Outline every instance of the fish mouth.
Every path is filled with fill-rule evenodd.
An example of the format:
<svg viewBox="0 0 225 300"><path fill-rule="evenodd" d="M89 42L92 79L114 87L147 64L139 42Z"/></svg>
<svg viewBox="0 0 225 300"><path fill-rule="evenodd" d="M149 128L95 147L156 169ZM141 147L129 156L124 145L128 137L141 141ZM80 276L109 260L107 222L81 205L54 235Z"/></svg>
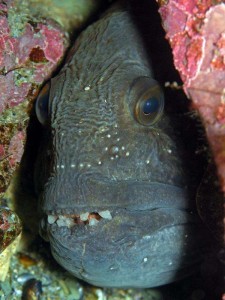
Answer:
<svg viewBox="0 0 225 300"><path fill-rule="evenodd" d="M118 193L114 190L110 191L115 199L114 203L103 201L102 205L90 205L86 195L86 204L68 208L60 208L46 212L40 225L42 236L47 238L50 242L52 254L58 263L75 276L96 286L115 287L135 287L139 288L146 287L152 287L169 283L190 275L195 270L195 266L201 261L205 246L205 235L199 219L189 203L187 191L181 188L159 183L141 185L136 182L131 192L132 197L119 201L119 194L123 198L124 194ZM147 191L151 191L152 198L142 199ZM142 188L143 193L134 193L138 186ZM104 198L106 190L106 185L101 194ZM101 195L97 193L95 197ZM136 194L140 197L135 198Z"/></svg>
<svg viewBox="0 0 225 300"><path fill-rule="evenodd" d="M190 201L190 197L187 190L179 187L161 183L149 182L126 181L120 182L114 182L107 180L102 181L92 181L91 185L89 180L88 189L79 191L79 195L85 195L83 201L80 200L76 201L76 194L72 194L75 198L73 207L58 205L57 209L45 211L45 215L42 228L47 226L56 224L59 227L66 227L70 228L77 225L90 226L94 226L99 223L111 221L114 216L123 211L137 212L148 211L163 209L171 209L191 211L195 211L195 205Z"/></svg>
<svg viewBox="0 0 225 300"><path fill-rule="evenodd" d="M166 183L137 180L114 180L93 174L83 174L78 176L71 185L72 186L67 185L64 191L56 190L55 186L62 187L61 180L55 181L53 190L50 188L43 194L40 206L45 214L50 215L59 214L63 211L63 214L77 214L79 215L87 212L92 213L92 212L107 211L116 208L122 208L132 210L146 210L159 208L163 208L192 209L196 206L194 198L190 193L190 190L187 186L186 188L177 186L172 183Z"/></svg>
<svg viewBox="0 0 225 300"><path fill-rule="evenodd" d="M138 211L122 209L115 209L111 211L102 211L98 213L91 213L78 216L65 216L61 215L52 217L52 215L47 216L48 221L45 221L45 231L50 242L52 254L58 263L75 276L96 286L133 288L153 287L170 283L181 279L191 274L197 270L197 266L201 261L205 252L206 244L206 236L197 216L193 213L178 209L160 208L155 209Z"/></svg>

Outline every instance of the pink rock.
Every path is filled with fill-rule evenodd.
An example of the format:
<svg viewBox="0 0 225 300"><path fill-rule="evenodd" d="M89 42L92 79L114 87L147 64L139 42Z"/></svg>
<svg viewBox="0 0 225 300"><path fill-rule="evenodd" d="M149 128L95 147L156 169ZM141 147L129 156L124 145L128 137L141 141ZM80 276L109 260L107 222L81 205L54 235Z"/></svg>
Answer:
<svg viewBox="0 0 225 300"><path fill-rule="evenodd" d="M9 160L11 167L15 166L16 164L20 162L23 152L24 148L24 144L25 134L23 131L19 131L12 137L8 148L8 152Z"/></svg>
<svg viewBox="0 0 225 300"><path fill-rule="evenodd" d="M0 146L0 161L4 159L5 155L5 150L3 145L1 143Z"/></svg>
<svg viewBox="0 0 225 300"><path fill-rule="evenodd" d="M63 56L65 51L65 37L63 32L55 25L38 23L32 26L31 24L26 23L22 34L18 37L13 37L10 31L7 15L0 15L0 65L1 77L0 113L7 107L11 107L23 102L30 91L32 84L39 85L50 76L55 69L58 63Z"/></svg>
<svg viewBox="0 0 225 300"><path fill-rule="evenodd" d="M192 98L194 106L199 112L203 120L208 138L212 148L218 168L218 172L221 180L222 187L225 193L225 130L224 126L225 120L225 91L224 87L225 71L225 4L220 1L214 1L208 0L200 1L196 0L188 1L181 1L169 0L167 4L162 6L159 11L160 11L167 36L173 49L174 61L176 67L180 73L184 83L184 89L188 96Z"/></svg>
<svg viewBox="0 0 225 300"><path fill-rule="evenodd" d="M203 121L208 139L215 159L222 188L225 194L225 5L222 0L212 1L214 0L205 0L201 1L195 0L189 1L169 0L167 4L161 6L160 11L166 32L173 51L174 61L176 67L180 73L184 83L184 89L187 95L192 99L193 105L198 111Z"/></svg>
<svg viewBox="0 0 225 300"><path fill-rule="evenodd" d="M51 20L46 19L43 23L39 21L24 18L18 14L18 25L19 31L14 32L15 29L11 23L14 15L18 13L16 8L17 2L13 0L5 1L6 4L0 3L0 115L5 114L0 119L1 136L0 157L4 156L3 164L0 165L0 174L5 179L0 182L0 193L4 192L11 175L20 161L23 151L23 147L25 138L26 122L21 125L22 115L24 115L24 120L27 119L27 114L28 110L25 104L19 107L24 111L20 111L18 115L20 119L16 119L17 114L16 110L19 104L32 102L35 98L39 89L45 80L51 77L63 57L68 45L68 35L55 23ZM15 116L11 118L7 117L7 122L3 121L5 116ZM10 110L9 114L6 110ZM1 185L3 181L4 186Z"/></svg>

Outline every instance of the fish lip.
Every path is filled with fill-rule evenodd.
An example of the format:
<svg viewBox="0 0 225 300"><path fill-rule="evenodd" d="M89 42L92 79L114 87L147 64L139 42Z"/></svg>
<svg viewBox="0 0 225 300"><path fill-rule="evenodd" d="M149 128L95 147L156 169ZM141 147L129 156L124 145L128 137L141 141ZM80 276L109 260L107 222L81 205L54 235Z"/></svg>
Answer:
<svg viewBox="0 0 225 300"><path fill-rule="evenodd" d="M131 210L148 210L160 208L176 208L186 210L193 210L196 206L194 197L187 188L183 188L175 185L165 183L142 181L126 180L122 181L102 180L90 178L84 187L74 189L74 193L70 193L68 198L62 198L58 192L56 198L51 199L51 193L44 195L44 201L40 207L44 215L57 214L79 214L87 212L96 212L104 210L124 209Z"/></svg>
<svg viewBox="0 0 225 300"><path fill-rule="evenodd" d="M98 193L94 195L98 199L105 196L112 196L112 201L100 201L95 205L93 205L92 197L94 193L89 189L90 194L86 193L86 203L81 204L75 199L71 202L75 205L71 206L65 205L66 201L62 201L63 205L53 202L57 205L55 209L47 209L45 208L42 210L43 216L40 226L40 233L44 238L48 240L48 234L52 229L61 231L62 228L73 230L74 227L79 231L83 227L88 228L91 226L75 226L78 225L89 225L89 221L80 222L80 215L87 213L95 214L104 211L108 211L111 215L113 220L120 212L139 213L148 213L156 210L160 211L166 209L180 211L185 211L188 213L196 211L196 205L190 199L188 191L185 189L177 186L155 182L142 182L126 181L126 185L122 182L114 182L114 186L112 187L112 181L98 181L92 181L92 184L101 184L106 182L108 184L102 187L106 190L102 193L102 189L93 189ZM122 190L131 189L126 193L121 193L121 197L131 197L127 200L121 201L120 196L120 188L122 184ZM96 219L103 226L105 223L113 221L107 219L101 218L98 219L99 215ZM91 223L99 224L92 219ZM146 192L149 197L145 200ZM107 189L110 187L113 191L111 194L111 189ZM72 235L69 231L67 234ZM50 217L52 221L48 221ZM128 227L130 223L127 221Z"/></svg>

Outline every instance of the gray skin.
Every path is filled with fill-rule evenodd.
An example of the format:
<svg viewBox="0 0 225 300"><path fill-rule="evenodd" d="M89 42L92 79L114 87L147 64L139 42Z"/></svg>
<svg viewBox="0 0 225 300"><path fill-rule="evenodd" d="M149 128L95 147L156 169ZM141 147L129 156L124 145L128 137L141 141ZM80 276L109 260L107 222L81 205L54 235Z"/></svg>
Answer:
<svg viewBox="0 0 225 300"><path fill-rule="evenodd" d="M152 122L152 116L142 124L142 117L135 113L139 101L149 95L156 93L162 100L163 94L153 76L147 52L133 21L127 11L111 11L85 30L77 40L64 66L58 75L52 79L49 100L49 115L44 128L44 135L39 151L35 173L36 189L39 195L39 202L42 218L40 225L41 236L50 241L52 253L58 263L75 276L97 286L116 287L151 287L169 283L189 275L200 261L205 247L203 230L195 210L195 201L190 197L181 156L175 137L172 132L169 117L159 113L156 122ZM98 223L92 226L86 222L75 223L75 216L88 212L97 212L106 211L110 213L110 218L100 218Z"/></svg>

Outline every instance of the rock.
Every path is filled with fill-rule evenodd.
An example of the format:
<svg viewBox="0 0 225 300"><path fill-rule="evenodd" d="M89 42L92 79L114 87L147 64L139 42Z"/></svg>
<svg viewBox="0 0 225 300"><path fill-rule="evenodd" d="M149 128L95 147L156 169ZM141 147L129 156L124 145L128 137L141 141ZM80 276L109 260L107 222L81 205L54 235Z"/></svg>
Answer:
<svg viewBox="0 0 225 300"><path fill-rule="evenodd" d="M202 119L208 140L212 150L216 164L221 186L223 192L225 192L225 88L224 84L225 72L225 6L224 1L200 1L196 0L186 1L180 0L158 1L161 6L159 10L161 15L167 38L172 48L175 66L179 72L184 84L184 90L188 97L192 99L192 107L198 111Z"/></svg>
<svg viewBox="0 0 225 300"><path fill-rule="evenodd" d="M10 261L11 256L15 253L20 240L21 235L20 237L20 235L0 254L0 281L4 281L8 272Z"/></svg>

